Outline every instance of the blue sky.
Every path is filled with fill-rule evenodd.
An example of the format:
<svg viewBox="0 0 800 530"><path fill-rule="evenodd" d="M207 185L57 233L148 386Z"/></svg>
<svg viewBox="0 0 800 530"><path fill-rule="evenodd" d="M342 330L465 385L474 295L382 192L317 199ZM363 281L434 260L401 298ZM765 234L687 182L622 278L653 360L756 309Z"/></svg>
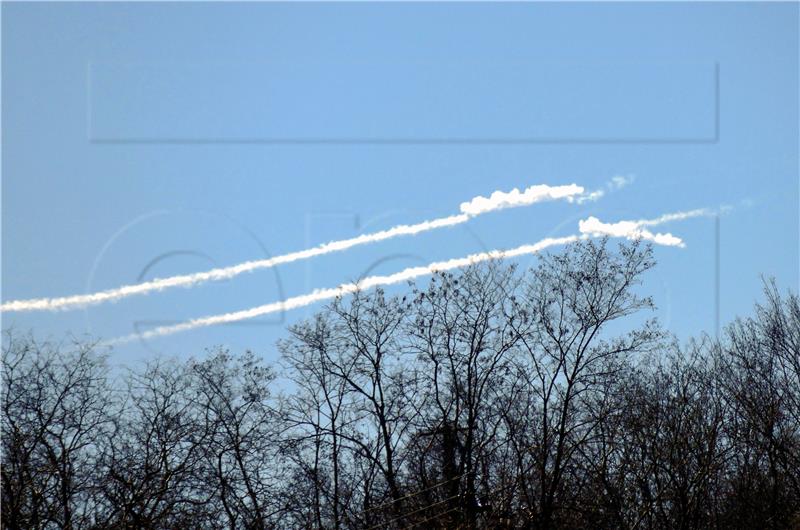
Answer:
<svg viewBox="0 0 800 530"><path fill-rule="evenodd" d="M761 290L760 275L774 276L782 287L798 290L798 3L648 4L629 3L555 4L370 4L202 3L2 4L2 300L78 294L275 255L358 234L458 213L459 204L477 195L535 184L577 184L596 190L615 176L635 176L633 184L586 205L555 202L488 214L459 226L395 240L190 289L178 289L66 313L3 313L3 324L58 338L66 331L112 338L160 324L243 309L372 274L387 274L409 266L576 233L579 219L594 215L606 221L655 217L671 211L732 206L720 223L720 291L722 323L750 311ZM655 297L663 324L683 338L714 328L714 220L703 217L659 227L683 238L687 248L656 248L658 266L643 288ZM287 324L312 314L319 305L278 315L117 347L114 358L123 363L161 353L188 356L216 344L255 349L271 359Z"/></svg>

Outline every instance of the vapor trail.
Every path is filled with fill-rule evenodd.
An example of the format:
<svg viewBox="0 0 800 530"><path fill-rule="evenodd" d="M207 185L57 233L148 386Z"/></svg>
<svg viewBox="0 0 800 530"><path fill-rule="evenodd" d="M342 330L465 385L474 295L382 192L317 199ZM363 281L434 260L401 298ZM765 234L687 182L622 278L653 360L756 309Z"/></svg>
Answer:
<svg viewBox="0 0 800 530"><path fill-rule="evenodd" d="M311 304L379 286L390 285L443 271L464 267L486 261L512 258L518 256L535 254L549 247L568 244L583 239L600 236L623 237L629 239L647 239L661 245L685 247L682 240L671 234L653 234L641 227L650 226L693 217L713 215L713 211L705 209L666 214L652 220L620 221L613 223L605 223L593 216L579 222L580 235L573 235L557 238L546 238L534 244L523 245L509 250L495 250L439 262L435 262L425 266L411 267L390 275L368 277L356 282L342 284L334 288L319 289L307 294L235 312L193 319L179 324L159 327L141 333L128 335L112 340L108 344L119 344L138 339L146 339L165 336L194 329L249 319L268 314L307 306Z"/></svg>
<svg viewBox="0 0 800 530"><path fill-rule="evenodd" d="M411 267L387 276L373 276L365 278L358 282L342 284L334 288L318 289L309 294L302 295L248 309L225 314L194 319L175 325L157 327L142 333L129 335L112 340L109 344L120 344L141 338L146 339L165 336L188 330L248 319L272 313L303 307L311 304L379 286L390 285L439 272L464 267L489 260L506 259L518 256L537 253L549 247L574 242L586 236L571 235L566 237L545 239L534 244L524 245L506 251L496 250L470 255L466 257L432 263L426 266Z"/></svg>
<svg viewBox="0 0 800 530"><path fill-rule="evenodd" d="M726 211L730 208L724 207L717 210L719 211L705 208L696 209L682 212L668 213L651 220L641 220L637 223L642 226L654 226L673 221L678 221L695 217L710 217Z"/></svg>
<svg viewBox="0 0 800 530"><path fill-rule="evenodd" d="M509 192L496 191L488 198L479 196L461 204L460 214L409 225L399 225L389 229L342 240L334 241L311 248L265 259L249 261L240 264L197 273L174 276L87 294L61 297L9 301L0 305L0 312L13 311L50 311L80 308L175 287L188 287L206 282L229 279L241 274L345 250L357 246L387 240L398 236L413 235L430 230L466 223L470 218L486 213L507 208L525 206L540 202L563 199L569 202L577 202L584 194L584 187L574 184L560 186L534 185L521 192L516 188Z"/></svg>
<svg viewBox="0 0 800 530"><path fill-rule="evenodd" d="M582 234L592 236L600 236L623 237L629 239L642 239L649 240L661 245L670 246L685 247L684 242L680 238L669 233L654 233L643 227L659 225L673 221L677 221L695 217L706 217L718 214L713 210L704 208L680 212L664 214L654 219L647 219L632 221L626 220L613 223L605 223L592 216L584 220L579 221L579 230Z"/></svg>
<svg viewBox="0 0 800 530"><path fill-rule="evenodd" d="M575 199L578 204L582 204L586 202L591 202L596 201L605 196L607 192L612 192L617 191L633 183L635 179L635 175L616 175L607 182L604 187L591 192L585 193Z"/></svg>

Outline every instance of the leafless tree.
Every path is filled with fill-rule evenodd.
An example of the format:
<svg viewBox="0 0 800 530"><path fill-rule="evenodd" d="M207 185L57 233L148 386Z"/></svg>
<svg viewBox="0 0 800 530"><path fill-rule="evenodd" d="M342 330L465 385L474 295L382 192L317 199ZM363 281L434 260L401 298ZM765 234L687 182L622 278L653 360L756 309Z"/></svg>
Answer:
<svg viewBox="0 0 800 530"><path fill-rule="evenodd" d="M689 345L685 352L676 348L662 353L651 365L637 372L637 376L628 387L627 410L624 421L625 442L623 469L627 475L629 511L626 518L630 527L695 529L712 527L717 500L718 480L726 462L730 447L724 435L726 405L719 387L715 382L715 368L709 357L701 355L700 345Z"/></svg>
<svg viewBox="0 0 800 530"><path fill-rule="evenodd" d="M111 424L112 400L107 383L107 370L103 356L96 351L95 344L75 341L62 345L38 342L30 336L21 337L10 332L5 335L2 363L2 433L3 455L2 478L2 524L7 529L61 528L71 530L91 527L98 502L95 482L99 449L107 438Z"/></svg>
<svg viewBox="0 0 800 530"><path fill-rule="evenodd" d="M195 417L199 418L198 425L205 427L199 448L204 460L203 476L207 494L220 502L227 527L231 529L258 530L274 527L276 520L284 510L284 504L276 488L281 479L278 420L271 397L271 386L275 373L250 351L236 357L225 350L218 350L205 361L191 363L189 368L192 385L190 393Z"/></svg>
<svg viewBox="0 0 800 530"><path fill-rule="evenodd" d="M100 527L121 528L173 528L213 517L205 511L209 497L205 490L202 476L198 474L203 458L202 448L209 442L209 430L204 417L198 415L192 403L190 375L185 364L160 359L151 362L141 371L131 370L127 376L128 385L124 390L124 399L115 418L113 438L102 455L98 485L105 499L107 508L99 521Z"/></svg>
<svg viewBox="0 0 800 530"><path fill-rule="evenodd" d="M703 336L682 343L659 328L648 312L654 305L641 286L654 263L650 247L637 241L613 248L604 240L586 240L541 258L535 268L525 271L496 262L470 266L457 273L441 272L392 296L381 290L362 291L330 303L311 318L291 326L278 346L281 362L273 367L252 351L237 355L219 347L189 360L158 358L127 370L109 371L103 351L88 341L40 342L29 335L5 334L2 363L2 529L209 529L252 530L305 528L310 530L445 529L703 529L800 528L800 302L796 294L780 292L773 282L765 282L764 300L751 316L735 320L718 340Z"/></svg>
<svg viewBox="0 0 800 530"><path fill-rule="evenodd" d="M731 502L729 508L728 520L731 525L761 524L766 528L785 528L792 520L800 524L800 404L800 305L796 294L789 294L784 300L774 282L766 282L764 287L765 303L756 306L755 316L737 320L727 328L726 336L717 347L721 381L731 408L727 431L737 447L729 477Z"/></svg>
<svg viewBox="0 0 800 530"><path fill-rule="evenodd" d="M407 327L412 351L421 365L420 375L425 407L418 411L416 435L419 455L429 460L428 479L419 485L427 486L430 481L444 481L442 501L447 509L455 511L455 524L475 525L479 513L486 505L479 500L479 490L489 488L488 477L481 473L481 466L488 463L488 453L494 446L501 419L494 409L503 399L504 380L511 374L511 351L519 339L504 311L508 296L515 290L518 282L514 269L494 265L489 267L471 267L458 276L448 273L437 274L425 290L415 291L412 319Z"/></svg>
<svg viewBox="0 0 800 530"><path fill-rule="evenodd" d="M320 457L328 453L332 478L329 494L333 527L338 528L344 519L369 525L380 515L375 506L389 499L388 511L396 516L402 513L403 496L397 452L409 426L409 379L401 364L401 345L398 340L408 307L403 301L386 298L381 290L369 294L357 292L347 304L337 299L323 316L290 328L290 338L278 345L291 367L301 393L294 399L295 423L311 428L305 437L313 441L313 464L305 466L311 470L315 488L316 524L322 524L319 507L320 488L325 482L319 479ZM342 458L346 452L351 458L351 472L373 487L365 490L344 483ZM348 502L343 502L343 487L348 491ZM353 502L354 496L360 496L360 502Z"/></svg>
<svg viewBox="0 0 800 530"><path fill-rule="evenodd" d="M623 369L629 356L649 350L657 341L660 333L653 322L646 321L627 333L612 335L609 329L614 321L652 307L651 299L638 296L636 289L644 273L654 265L650 248L637 243L621 246L616 254L609 251L605 242L588 241L572 247L563 254L544 258L527 280L522 296L514 301L510 321L519 337L520 365L518 372L524 379L531 402L527 407L533 417L521 435L525 442L518 443L519 477L525 491L532 527L553 528L557 517L568 517L562 510L570 508L575 488L568 483L576 477L575 467L581 452L597 442L605 421L611 411L596 407L603 392L609 389L608 383L624 375Z"/></svg>

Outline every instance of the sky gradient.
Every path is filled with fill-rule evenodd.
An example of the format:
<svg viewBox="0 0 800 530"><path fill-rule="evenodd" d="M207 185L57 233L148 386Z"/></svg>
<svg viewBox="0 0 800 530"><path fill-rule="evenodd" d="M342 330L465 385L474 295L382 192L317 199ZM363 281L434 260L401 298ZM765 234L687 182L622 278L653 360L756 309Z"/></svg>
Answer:
<svg viewBox="0 0 800 530"><path fill-rule="evenodd" d="M2 301L72 295L264 258L391 227L458 214L460 204L476 196L539 184L580 186L607 191L600 200L579 204L556 201L489 213L464 223L187 289L182 288L75 311L50 313L3 313L3 325L58 338L66 331L109 339L192 318L241 310L371 275L577 233L579 221L593 215L605 221L654 218L668 212L727 207L720 219L720 321L750 312L761 291L760 275L774 276L782 288L798 289L798 4L600 4L298 4L272 3L2 4ZM715 328L715 220L704 216L659 227L684 239L686 248L656 247L657 268L649 274L642 291L654 296L662 323L682 338ZM116 347L113 360L123 363L161 353L186 357L216 344L253 349L271 358L287 324L312 314L320 305ZM632 181L619 189L609 184L615 176ZM522 266L535 264L536 257L520 257Z"/></svg>

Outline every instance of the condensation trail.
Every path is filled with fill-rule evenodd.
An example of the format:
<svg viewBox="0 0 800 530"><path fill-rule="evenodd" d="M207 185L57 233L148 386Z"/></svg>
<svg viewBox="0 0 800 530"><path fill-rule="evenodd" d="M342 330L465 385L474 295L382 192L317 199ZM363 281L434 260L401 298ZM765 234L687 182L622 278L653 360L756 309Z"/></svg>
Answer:
<svg viewBox="0 0 800 530"><path fill-rule="evenodd" d="M699 209L689 211L665 214L655 219L633 221L625 220L612 223L605 223L594 217L579 221L581 235L572 235L559 238L546 238L534 244L523 245L509 250L495 250L439 262L435 262L425 266L411 267L390 275L366 277L358 282L342 284L335 288L319 289L307 294L239 311L189 320L179 324L159 327L141 333L129 335L112 340L108 344L120 344L139 339L147 339L165 336L195 329L249 319L277 312L291 310L359 291L379 286L386 286L439 272L460 268L490 260L508 259L519 256L535 254L549 247L569 244L580 240L598 236L622 237L630 239L647 239L664 246L684 246L681 239L671 234L652 234L641 226L652 226L674 221L713 214L711 210Z"/></svg>
<svg viewBox="0 0 800 530"><path fill-rule="evenodd" d="M119 344L141 339L160 337L204 327L245 320L272 313L299 308L330 299L379 286L386 286L439 272L463 267L490 260L506 259L519 256L537 253L549 247L568 244L588 236L572 236L558 238L548 238L534 244L524 245L505 251L497 250L475 254L446 261L432 263L426 266L411 267L387 276L371 276L354 283L346 283L334 288L316 290L311 293L235 312L193 319L179 324L159 327L141 333L129 335L112 340L107 344Z"/></svg>
<svg viewBox="0 0 800 530"><path fill-rule="evenodd" d="M610 223L603 222L593 216L579 222L579 230L583 235L598 236L623 237L629 239L645 239L666 246L685 247L684 243L680 238L669 233L654 233L644 227L661 225L669 222L683 220L691 218L715 216L718 212L705 208L665 214L653 219L645 219L632 221L626 220ZM724 207L720 211L726 211L730 208Z"/></svg>
<svg viewBox="0 0 800 530"><path fill-rule="evenodd" d="M511 192L496 191L488 198L479 196L461 204L460 214L409 225L399 225L389 229L342 240L334 241L311 248L265 259L249 261L240 264L197 273L174 276L87 294L62 297L10 301L0 305L0 312L49 311L76 309L122 299L131 296L178 287L189 287L206 282L230 279L241 274L345 250L356 246L383 241L399 236L412 235L436 229L465 223L471 218L488 212L553 200L564 200L576 203L585 194L584 187L575 184L552 186L542 184L531 186L523 191L514 188Z"/></svg>

